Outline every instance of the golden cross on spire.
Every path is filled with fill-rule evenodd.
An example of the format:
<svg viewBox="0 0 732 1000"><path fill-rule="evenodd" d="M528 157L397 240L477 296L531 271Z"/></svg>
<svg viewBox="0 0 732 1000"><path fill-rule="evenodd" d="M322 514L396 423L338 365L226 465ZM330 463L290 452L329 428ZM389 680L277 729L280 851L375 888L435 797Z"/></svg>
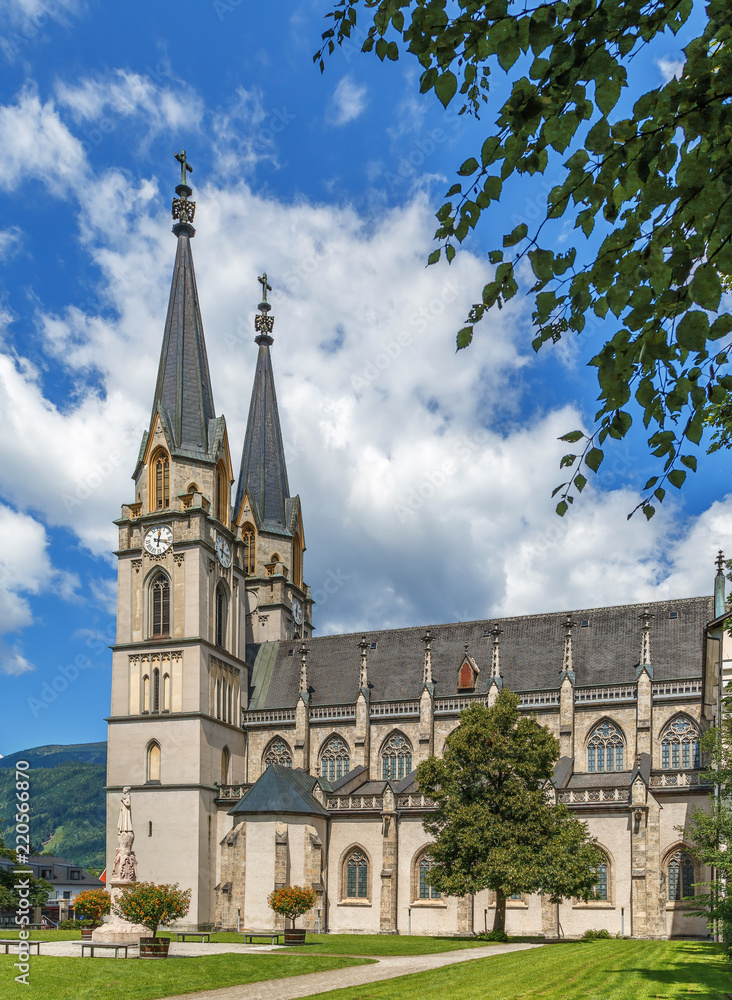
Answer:
<svg viewBox="0 0 732 1000"><path fill-rule="evenodd" d="M174 154L176 159L181 165L181 186L188 186L187 172L192 172L193 168L187 160L185 149L178 153Z"/></svg>
<svg viewBox="0 0 732 1000"><path fill-rule="evenodd" d="M263 311L267 311L271 308L267 300L267 292L272 290L272 286L268 283L267 274L265 271L263 275L258 277L258 281L263 287L263 299L258 308ZM267 310L262 308L267 305Z"/></svg>
<svg viewBox="0 0 732 1000"><path fill-rule="evenodd" d="M271 335L274 322L274 316L269 315L272 307L267 298L267 292L272 291L272 287L268 280L267 273L265 272L257 279L262 286L263 290L263 297L258 306L259 311L259 315L255 316L255 329L258 335L254 340L258 343L272 343Z"/></svg>

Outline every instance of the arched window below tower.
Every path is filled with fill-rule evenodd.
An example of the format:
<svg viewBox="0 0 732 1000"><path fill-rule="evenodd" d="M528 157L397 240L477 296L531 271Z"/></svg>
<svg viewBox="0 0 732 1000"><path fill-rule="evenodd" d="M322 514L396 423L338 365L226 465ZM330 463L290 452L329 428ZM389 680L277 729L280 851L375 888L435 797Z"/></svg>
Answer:
<svg viewBox="0 0 732 1000"><path fill-rule="evenodd" d="M158 668L154 668L152 676L152 711L157 714L160 710L160 672Z"/></svg>
<svg viewBox="0 0 732 1000"><path fill-rule="evenodd" d="M170 633L170 587L167 575L161 572L155 577L150 588L150 638L168 638Z"/></svg>
<svg viewBox="0 0 732 1000"><path fill-rule="evenodd" d="M701 762L698 727L687 716L679 716L670 722L663 732L661 740L661 768L683 769L700 768Z"/></svg>
<svg viewBox="0 0 732 1000"><path fill-rule="evenodd" d="M149 713L150 709L150 679L147 674L142 677L142 713Z"/></svg>
<svg viewBox="0 0 732 1000"><path fill-rule="evenodd" d="M603 849L601 861L595 867L597 881L593 889L591 900L598 901L607 902L611 901L611 866L609 857Z"/></svg>
<svg viewBox="0 0 732 1000"><path fill-rule="evenodd" d="M163 676L163 681L162 710L165 712L169 712L171 708L170 674L166 673Z"/></svg>
<svg viewBox="0 0 732 1000"><path fill-rule="evenodd" d="M269 744L263 756L263 769L266 769L273 764L276 764L287 767L292 767L292 753L288 744L280 737L276 737Z"/></svg>
<svg viewBox="0 0 732 1000"><path fill-rule="evenodd" d="M215 594L215 644L224 649L226 642L226 631L227 607L228 603L223 583L218 584Z"/></svg>
<svg viewBox="0 0 732 1000"><path fill-rule="evenodd" d="M412 746L408 739L400 732L394 732L383 744L381 753L382 765L382 780L397 780L403 778L412 771Z"/></svg>
<svg viewBox="0 0 732 1000"><path fill-rule="evenodd" d="M256 532L254 526L250 523L245 523L242 527L243 559L243 566L244 572L248 575L254 575L256 568Z"/></svg>
<svg viewBox="0 0 732 1000"><path fill-rule="evenodd" d="M370 867L368 858L365 852L357 846L348 851L342 866L342 900L358 900L365 901L370 899Z"/></svg>
<svg viewBox="0 0 732 1000"><path fill-rule="evenodd" d="M588 773L622 771L624 767L624 749L625 743L623 735L611 722L604 720L591 731L587 746L587 755Z"/></svg>
<svg viewBox="0 0 732 1000"><path fill-rule="evenodd" d="M321 776L331 783L338 780L350 771L350 752L348 746L341 737L334 735L327 740L321 752L320 761L320 770Z"/></svg>
<svg viewBox="0 0 732 1000"><path fill-rule="evenodd" d="M223 748L221 758L221 785L229 785L231 781L230 768L230 753L228 747Z"/></svg>
<svg viewBox="0 0 732 1000"><path fill-rule="evenodd" d="M159 449L154 454L148 468L148 483L150 499L150 511L165 509L170 506L170 489L169 485L170 473L170 463L168 453L163 449Z"/></svg>
<svg viewBox="0 0 732 1000"><path fill-rule="evenodd" d="M155 782L160 782L161 778L161 752L159 744L154 740L147 746L146 763L146 782L150 783Z"/></svg>
<svg viewBox="0 0 732 1000"><path fill-rule="evenodd" d="M688 897L694 896L694 884L696 877L694 859L682 848L677 848L666 858L668 898L669 902L679 902Z"/></svg>

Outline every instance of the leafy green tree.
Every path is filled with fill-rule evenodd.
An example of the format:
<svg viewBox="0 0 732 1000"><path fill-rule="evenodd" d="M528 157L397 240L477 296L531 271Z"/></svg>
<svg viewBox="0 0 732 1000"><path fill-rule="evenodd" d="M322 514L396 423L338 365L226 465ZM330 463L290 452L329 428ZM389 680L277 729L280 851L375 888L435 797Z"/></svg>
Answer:
<svg viewBox="0 0 732 1000"><path fill-rule="evenodd" d="M13 868L9 869L0 866L0 909L16 910L20 902L19 890L15 887L22 881L26 882L29 890L29 900L32 906L44 906L52 890L52 886L44 880L35 878L29 869L22 875L15 874L15 867L19 870L23 868L23 864L18 864L16 851L6 846L1 831L0 833L0 858L10 860L13 864Z"/></svg>
<svg viewBox="0 0 732 1000"><path fill-rule="evenodd" d="M711 924L718 923L731 960L732 957L732 696L725 699L727 711L719 726L708 731L702 738L702 748L709 756L709 767L704 777L718 787L718 793L711 797L709 810L694 809L686 835L693 841L692 852L698 861L715 870L715 877L712 881L700 884L708 891L694 896L695 908L689 912L705 914Z"/></svg>
<svg viewBox="0 0 732 1000"><path fill-rule="evenodd" d="M315 895L313 891L305 887L288 885L273 891L268 897L268 905L277 913L283 915L291 920L294 930L296 918L302 915L312 908L315 902Z"/></svg>
<svg viewBox="0 0 732 1000"><path fill-rule="evenodd" d="M495 931L505 929L505 899L515 893L544 893L555 903L566 897L591 898L597 881L596 867L602 860L583 823L571 816L565 804L555 803L549 783L560 749L557 739L533 718L519 716L517 695L503 688L493 708L475 704L461 713L459 728L449 736L442 759L431 757L418 766L417 777L421 791L434 801L436 809L423 819L424 828L435 840L429 851L435 863L429 875L430 884L445 894L459 896L489 888L496 893Z"/></svg>
<svg viewBox="0 0 732 1000"><path fill-rule="evenodd" d="M157 937L158 926L166 926L187 914L190 905L191 889L181 890L178 884L156 884L152 882L136 882L124 888L112 908L114 913L132 923L138 923L147 927L151 932L152 937Z"/></svg>
<svg viewBox="0 0 732 1000"><path fill-rule="evenodd" d="M470 345L477 325L494 305L500 307L519 292L519 266L528 258L533 275L535 350L570 333L605 337L588 363L597 369L600 404L592 431L573 430L561 439L582 446L561 460L569 478L559 488L558 514L563 515L603 460L606 439L621 439L630 431L633 408L640 408L651 454L661 460L658 472L647 481L640 506L649 519L669 484L679 489L698 459L687 449L700 443L709 404L720 407L732 386L732 375L726 374L732 319L720 300L732 272L732 8L728 0L709 0L702 10L690 0L553 0L529 5L520 0L337 0L316 61L324 70L324 55L355 34L363 40L362 50L394 62L404 49L421 64L420 90L475 116L486 102L491 120L479 149L464 162L437 215L439 247L428 257L431 264L444 255L449 262L495 202L512 197L511 178L551 171L561 178L547 196L544 216L534 227L523 221L491 248L489 259L496 269L457 335L458 349ZM679 33L696 6L702 31L686 46L682 74L636 97L627 71L633 60L641 60L649 43L665 32ZM561 253L552 249L557 224L573 223L577 239ZM492 81L503 73L509 78L510 94L500 107L490 103ZM366 11L367 26L358 25L358 10Z"/></svg>

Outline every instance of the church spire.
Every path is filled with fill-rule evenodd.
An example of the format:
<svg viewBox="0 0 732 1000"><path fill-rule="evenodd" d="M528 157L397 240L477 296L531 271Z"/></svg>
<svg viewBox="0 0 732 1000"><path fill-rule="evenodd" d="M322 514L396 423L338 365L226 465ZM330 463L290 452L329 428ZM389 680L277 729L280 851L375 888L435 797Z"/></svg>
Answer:
<svg viewBox="0 0 732 1000"><path fill-rule="evenodd" d="M289 487L275 389L270 350L274 320L266 294L271 288L265 272L259 279L263 289L263 298L259 305L259 314L255 317L256 342L259 348L234 510L239 511L246 492L258 515L261 528L272 531L289 531L288 512Z"/></svg>
<svg viewBox="0 0 732 1000"><path fill-rule="evenodd" d="M159 414L174 452L197 458L206 458L212 449L214 431L211 422L216 418L190 242L195 233L192 223L195 213L195 202L188 201L192 191L186 180L192 169L184 150L174 155L181 165L181 183L176 186L177 197L172 203L173 227L178 243L152 412L151 427Z"/></svg>

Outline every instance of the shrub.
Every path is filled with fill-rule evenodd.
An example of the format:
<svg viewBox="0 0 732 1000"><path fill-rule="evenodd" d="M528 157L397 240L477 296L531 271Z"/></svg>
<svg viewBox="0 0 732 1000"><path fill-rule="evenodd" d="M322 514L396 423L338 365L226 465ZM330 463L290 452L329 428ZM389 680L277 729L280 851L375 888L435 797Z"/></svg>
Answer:
<svg viewBox="0 0 732 1000"><path fill-rule="evenodd" d="M81 922L76 920L67 919L59 922L58 927L59 930L78 930L81 925Z"/></svg>
<svg viewBox="0 0 732 1000"><path fill-rule="evenodd" d="M274 890L268 897L269 906L277 913L289 918L294 926L296 918L306 912L314 905L315 895L312 890L299 886L286 886L282 888Z"/></svg>
<svg viewBox="0 0 732 1000"><path fill-rule="evenodd" d="M611 939L611 934L605 929L596 930L594 929L587 929L581 939L587 941L592 941L600 939Z"/></svg>
<svg viewBox="0 0 732 1000"><path fill-rule="evenodd" d="M110 913L111 903L111 898L108 892L102 889L94 889L82 892L74 899L74 908L76 916L83 918L84 924L90 922L94 924L100 922L102 916Z"/></svg>
<svg viewBox="0 0 732 1000"><path fill-rule="evenodd" d="M509 940L508 934L503 929L494 929L486 934L481 935L482 939L492 942L507 943Z"/></svg>
<svg viewBox="0 0 732 1000"><path fill-rule="evenodd" d="M190 905L191 889L181 890L178 884L157 884L150 882L137 882L123 889L114 907L114 913L133 923L140 923L147 927L155 938L159 926L167 926L187 913Z"/></svg>

